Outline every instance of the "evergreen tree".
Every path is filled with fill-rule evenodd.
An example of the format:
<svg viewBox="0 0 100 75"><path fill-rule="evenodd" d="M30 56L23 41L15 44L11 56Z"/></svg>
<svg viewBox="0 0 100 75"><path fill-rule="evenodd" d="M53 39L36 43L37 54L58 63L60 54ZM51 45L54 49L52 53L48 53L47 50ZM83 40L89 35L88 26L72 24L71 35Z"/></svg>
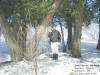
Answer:
<svg viewBox="0 0 100 75"><path fill-rule="evenodd" d="M1 0L0 3L0 21L2 30L7 44L8 48L10 52L12 61L16 62L22 60L24 58L29 59L27 60L32 60L34 56L36 52L36 48L38 44L41 39L43 34L44 34L45 30L48 25L50 20L51 20L53 15L54 15L55 11L59 5L60 1L61 0L36 0L38 1L34 0L6 0L8 1L4 0ZM31 23L31 21L35 20L37 19L39 21L40 27L37 29L35 34L32 40L29 40L29 43L26 47L26 43L27 37L26 39L27 33L27 32ZM12 22L8 23L8 21L9 17L11 21L12 19ZM21 23L21 21L22 19L24 24ZM37 38L37 42L36 40Z"/></svg>

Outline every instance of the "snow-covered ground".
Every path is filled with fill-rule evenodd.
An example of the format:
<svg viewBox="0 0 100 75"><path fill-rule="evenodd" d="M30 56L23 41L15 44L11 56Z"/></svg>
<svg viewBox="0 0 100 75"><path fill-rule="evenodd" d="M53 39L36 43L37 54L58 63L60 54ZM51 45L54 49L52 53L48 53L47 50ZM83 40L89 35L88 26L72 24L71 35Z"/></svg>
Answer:
<svg viewBox="0 0 100 75"><path fill-rule="evenodd" d="M59 60L57 61L52 60L51 56L51 52L48 50L42 54L38 57L38 71L39 69L38 74L41 75L100 75L100 51L95 49L96 48L97 40L82 40L81 48L82 56L80 59L74 58L73 59L70 55L70 51L66 51L68 52L66 53L59 52ZM3 65L0 65L0 75L33 75L33 71L32 67L33 69L32 63L25 60L22 61L17 63L11 63ZM6 42L0 42L0 63L2 63L2 62L10 60L10 57L9 52L5 43ZM81 73L81 74L79 74L77 73ZM84 74L82 74L82 73L86 73Z"/></svg>
<svg viewBox="0 0 100 75"><path fill-rule="evenodd" d="M52 53L51 53L49 44L45 41L44 42L40 42L39 46L38 48L42 51L40 55L38 57L38 75L100 75L100 50L96 50L97 40L94 40L98 38L98 34L97 36L98 30L95 31L97 32L93 31L92 30L91 32L92 28L87 29L89 30L83 30L82 35L81 47L81 51L82 57L78 59L77 58L73 58L71 57L71 53L68 49L67 52L68 53L62 53L61 48L62 50L62 45L60 45L59 57L58 61L52 60ZM1 75L35 75L34 72L34 67L33 69L35 62L32 63L27 61L23 59L23 61L16 63L12 63L2 64L1 66L1 63L7 61L11 60L9 52L6 44L4 40L3 35L0 42L0 74ZM65 36L65 42L67 38L67 34L66 31L68 31L64 28L63 27ZM32 29L28 32L31 33L35 32L34 31L34 29ZM96 34L94 35L96 35L94 39L93 37L95 36L90 34L94 33L95 32ZM60 30L58 25L57 29ZM27 35L30 36L30 35L31 34Z"/></svg>

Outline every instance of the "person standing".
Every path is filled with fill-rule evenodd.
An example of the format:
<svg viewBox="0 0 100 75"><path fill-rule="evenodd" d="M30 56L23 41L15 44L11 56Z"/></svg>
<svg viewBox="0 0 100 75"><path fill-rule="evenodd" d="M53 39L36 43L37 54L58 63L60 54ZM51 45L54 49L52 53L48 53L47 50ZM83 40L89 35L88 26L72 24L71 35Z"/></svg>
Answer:
<svg viewBox="0 0 100 75"><path fill-rule="evenodd" d="M53 25L51 30L50 30L48 35L50 44L51 44L51 48L53 53L53 60L58 60L58 51L61 40L61 36L59 31L56 30L56 25Z"/></svg>

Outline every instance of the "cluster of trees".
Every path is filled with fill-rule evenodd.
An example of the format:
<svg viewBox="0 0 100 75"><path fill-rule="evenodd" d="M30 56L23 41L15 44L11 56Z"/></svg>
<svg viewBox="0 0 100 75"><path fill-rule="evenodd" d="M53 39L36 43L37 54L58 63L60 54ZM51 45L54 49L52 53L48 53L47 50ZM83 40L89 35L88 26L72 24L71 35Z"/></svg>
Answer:
<svg viewBox="0 0 100 75"><path fill-rule="evenodd" d="M57 18L57 21L60 25L62 33L62 37L63 36L62 21L66 22L66 26L68 29L68 46L65 46L64 41L64 36L63 39L63 51L66 52L66 47L72 51L72 56L77 58L81 57L80 45L81 41L81 37L82 25L85 24L90 25L88 24L92 22L90 21L98 21L99 25L100 23L100 1L98 0L0 0L0 24L3 33L9 50L11 55L12 61L16 62L21 60L24 58L28 60L32 60L36 55L37 51L37 46L41 39L43 34L45 33L45 31L49 24L54 19L56 20ZM27 33L31 25L33 25L36 29L36 31L34 36L30 41L29 39L28 45L26 45L27 37ZM97 49L100 49L100 37L99 39ZM72 32L72 26L74 28L73 35Z"/></svg>

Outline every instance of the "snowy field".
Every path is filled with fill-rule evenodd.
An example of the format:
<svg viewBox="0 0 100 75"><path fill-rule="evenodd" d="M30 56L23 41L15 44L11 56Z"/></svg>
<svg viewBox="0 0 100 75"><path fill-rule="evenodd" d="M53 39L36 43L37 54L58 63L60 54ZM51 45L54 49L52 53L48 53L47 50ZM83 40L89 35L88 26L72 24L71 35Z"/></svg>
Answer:
<svg viewBox="0 0 100 75"><path fill-rule="evenodd" d="M82 40L82 45L81 43L82 47L81 45L82 49L81 47L82 57L80 59L74 58L73 59L70 55L70 51L66 51L68 52L65 54L61 52L59 52L59 60L57 61L52 60L51 56L51 52L49 51L47 51L39 56L38 59L39 60L38 67L39 73L37 74L42 75L81 75L83 74L77 74L81 72L87 73L85 74L82 75L86 75L100 75L100 51L95 49L96 48L97 40L90 40L86 41ZM28 62L25 60L22 61L17 63L11 63L4 65L0 65L0 75L33 75L32 63L30 62ZM4 62L5 61L9 61L10 59L10 57L9 52L5 43L6 42L0 42L0 63ZM81 68L83 69L78 69Z"/></svg>
<svg viewBox="0 0 100 75"><path fill-rule="evenodd" d="M93 39L92 37L88 36L88 32L87 34L84 33L84 30L82 34L85 34L83 37L85 38L81 41L81 49L82 57L78 59L76 58L72 58L70 53L72 53L68 50L67 49L67 53L62 53L62 45L60 45L59 58L56 62L54 59L53 61L51 57L52 53L51 53L49 44L46 42L42 42L40 43L39 48L42 52L41 53L38 57L38 75L100 75L100 51L98 50L96 50L97 40ZM16 63L12 63L2 64L1 66L1 63L6 61L10 61L10 55L8 49L4 40L4 38L1 38L0 45L0 75L35 75L34 72L33 64L35 64L30 62L29 62L23 59L23 61ZM86 39L86 37L90 37L90 39ZM42 45L40 44L44 44L45 45ZM85 32L87 32L86 30Z"/></svg>

